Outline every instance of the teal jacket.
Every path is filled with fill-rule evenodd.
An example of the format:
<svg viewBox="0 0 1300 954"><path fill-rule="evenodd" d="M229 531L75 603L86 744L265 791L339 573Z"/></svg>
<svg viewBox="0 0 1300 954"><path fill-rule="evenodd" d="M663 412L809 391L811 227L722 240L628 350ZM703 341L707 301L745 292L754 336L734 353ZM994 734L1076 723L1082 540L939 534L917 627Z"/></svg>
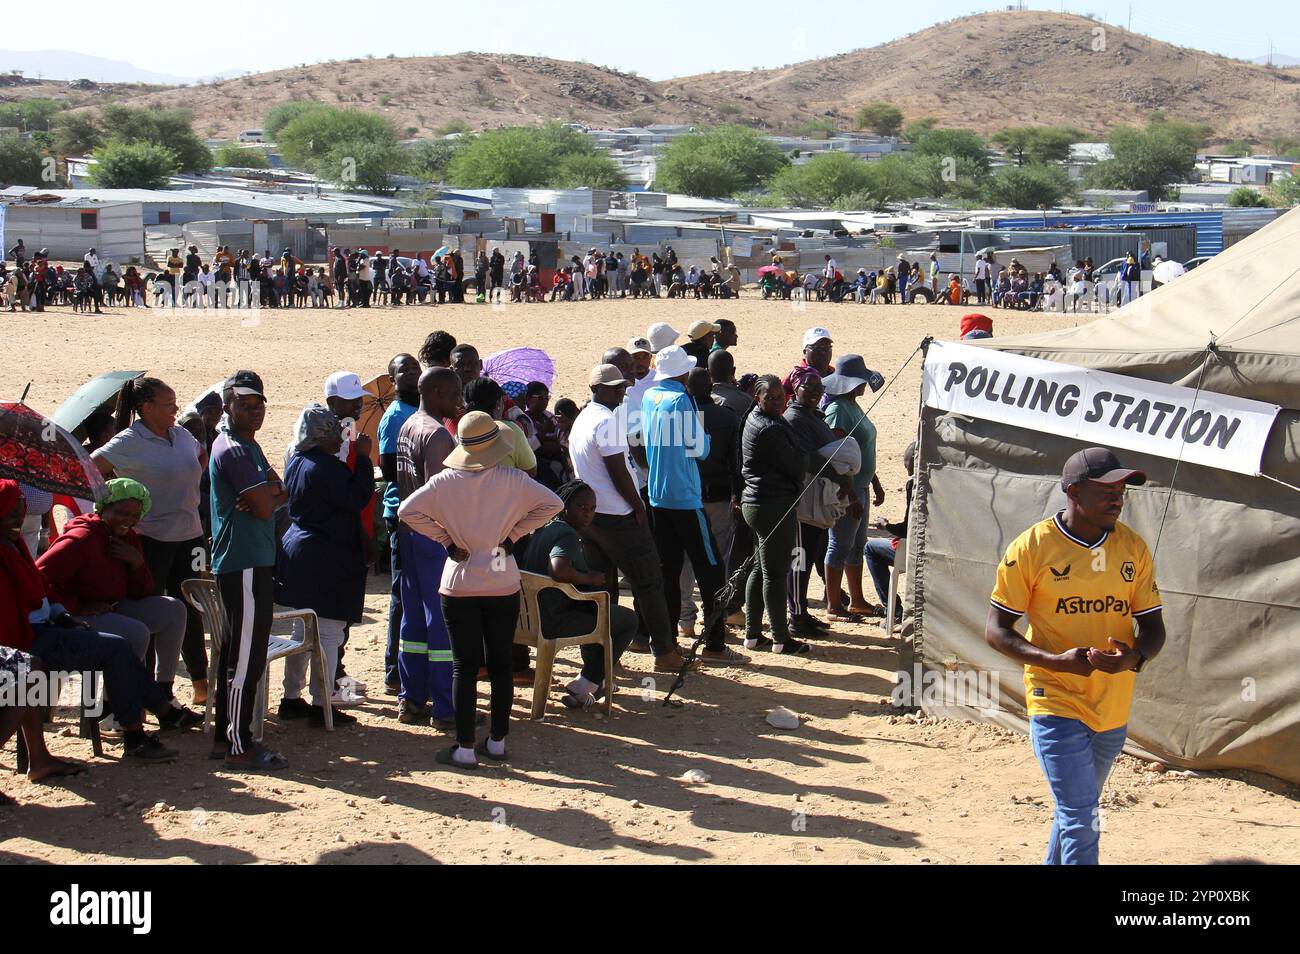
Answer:
<svg viewBox="0 0 1300 954"><path fill-rule="evenodd" d="M671 509L694 510L703 508L698 462L709 454L710 443L695 402L680 382L665 380L646 391L642 398L641 413L641 431L645 445L649 473L647 490L651 506Z"/></svg>

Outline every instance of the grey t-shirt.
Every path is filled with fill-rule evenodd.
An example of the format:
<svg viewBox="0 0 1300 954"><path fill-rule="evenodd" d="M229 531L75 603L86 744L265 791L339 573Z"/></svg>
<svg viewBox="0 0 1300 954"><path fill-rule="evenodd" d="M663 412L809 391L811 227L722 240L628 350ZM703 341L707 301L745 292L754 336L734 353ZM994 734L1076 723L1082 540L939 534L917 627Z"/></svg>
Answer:
<svg viewBox="0 0 1300 954"><path fill-rule="evenodd" d="M177 425L170 428L166 437L157 436L138 420L129 427L116 435L94 453L108 460L118 476L132 478L143 484L150 494L150 509L136 528L139 535L166 542L185 542L203 535L199 512L202 448L188 430Z"/></svg>

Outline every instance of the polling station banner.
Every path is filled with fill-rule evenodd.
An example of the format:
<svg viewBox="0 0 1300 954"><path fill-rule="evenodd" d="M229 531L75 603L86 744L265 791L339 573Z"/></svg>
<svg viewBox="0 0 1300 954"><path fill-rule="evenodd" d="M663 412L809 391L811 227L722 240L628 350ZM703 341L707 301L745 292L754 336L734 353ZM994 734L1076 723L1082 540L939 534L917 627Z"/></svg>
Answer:
<svg viewBox="0 0 1300 954"><path fill-rule="evenodd" d="M1242 398L1151 381L1029 357L953 343L933 342L929 347L923 371L923 403L932 408L1072 438L1093 445L1122 448L1249 475L1259 474L1262 454L1279 407Z"/></svg>

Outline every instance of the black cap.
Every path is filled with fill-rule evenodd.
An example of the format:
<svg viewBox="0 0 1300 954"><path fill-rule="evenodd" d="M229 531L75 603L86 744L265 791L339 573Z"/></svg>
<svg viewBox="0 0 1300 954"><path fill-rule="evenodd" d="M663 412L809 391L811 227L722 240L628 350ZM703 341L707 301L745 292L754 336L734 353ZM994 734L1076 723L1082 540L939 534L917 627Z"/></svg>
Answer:
<svg viewBox="0 0 1300 954"><path fill-rule="evenodd" d="M1075 484L1087 481L1110 484L1122 482L1134 485L1140 485L1146 482L1146 475L1141 471L1122 467L1113 452L1103 447L1091 447L1078 452L1070 457L1063 468L1061 484L1063 490Z"/></svg>
<svg viewBox="0 0 1300 954"><path fill-rule="evenodd" d="M249 370L238 370L225 381L223 387L223 399L227 399L231 396L245 396L254 395L265 398L263 382L259 375Z"/></svg>

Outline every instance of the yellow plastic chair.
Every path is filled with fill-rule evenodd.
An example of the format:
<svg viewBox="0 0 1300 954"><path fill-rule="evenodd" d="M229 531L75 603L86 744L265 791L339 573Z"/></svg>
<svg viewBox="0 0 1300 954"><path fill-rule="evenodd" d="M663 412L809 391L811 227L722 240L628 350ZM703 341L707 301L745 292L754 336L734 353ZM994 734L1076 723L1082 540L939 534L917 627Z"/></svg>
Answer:
<svg viewBox="0 0 1300 954"><path fill-rule="evenodd" d="M521 571L521 589L520 608L514 640L515 644L537 647L537 659L531 718L536 721L544 717L548 697L554 660L558 651L567 647L594 644L603 645L605 662L604 685L606 690L603 706L606 715L611 711L613 688L613 656L610 629L609 594L603 591L590 593L580 591L570 584L557 582L547 576ZM540 613L537 603L538 593L549 588L557 589L572 600L595 603L597 612L594 628L588 634L569 637L549 638L542 635Z"/></svg>

